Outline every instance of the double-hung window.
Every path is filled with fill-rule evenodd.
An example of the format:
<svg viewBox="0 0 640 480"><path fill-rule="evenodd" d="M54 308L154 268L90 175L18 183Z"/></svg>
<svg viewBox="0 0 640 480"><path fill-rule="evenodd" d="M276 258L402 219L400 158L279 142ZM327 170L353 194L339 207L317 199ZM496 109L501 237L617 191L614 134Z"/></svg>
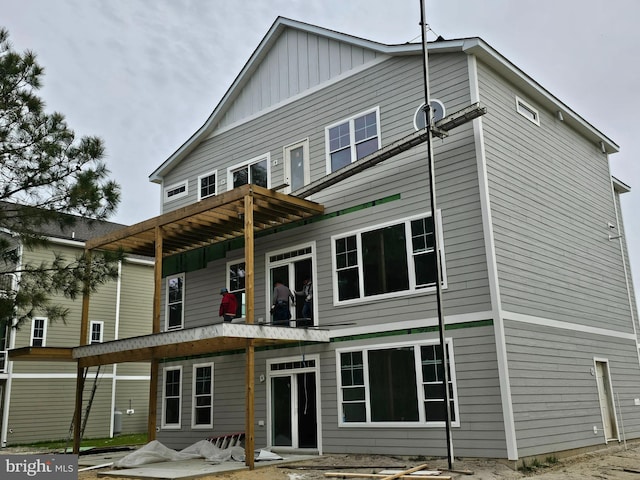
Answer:
<svg viewBox="0 0 640 480"><path fill-rule="evenodd" d="M90 321L90 335L89 342L90 344L99 343L103 343L103 339L104 321Z"/></svg>
<svg viewBox="0 0 640 480"><path fill-rule="evenodd" d="M183 328L184 322L184 273L167 277L166 299L166 330L173 330Z"/></svg>
<svg viewBox="0 0 640 480"><path fill-rule="evenodd" d="M193 389L192 412L192 428L213 428L213 363L207 364L197 364L193 366Z"/></svg>
<svg viewBox="0 0 640 480"><path fill-rule="evenodd" d="M245 317L246 311L245 280L245 263L243 262L228 263L228 288L229 292L235 295L237 304L237 309L235 318L240 318Z"/></svg>
<svg viewBox="0 0 640 480"><path fill-rule="evenodd" d="M270 155L266 154L255 158L241 164L236 165L228 169L228 189L230 190L246 184L252 184L264 187L269 189L270 159Z"/></svg>
<svg viewBox="0 0 640 480"><path fill-rule="evenodd" d="M325 128L327 159L327 174L331 173L352 163L374 152L380 148L379 108L375 108Z"/></svg>
<svg viewBox="0 0 640 480"><path fill-rule="evenodd" d="M37 317L32 319L31 338L30 346L46 346L47 320L46 318Z"/></svg>
<svg viewBox="0 0 640 480"><path fill-rule="evenodd" d="M332 237L334 272L334 301L338 303L368 298L375 298L398 292L412 292L434 287L437 280L434 224L431 215L423 215L355 232Z"/></svg>
<svg viewBox="0 0 640 480"><path fill-rule="evenodd" d="M162 424L163 428L180 428L181 422L182 372L182 366L164 368L163 394L162 413Z"/></svg>
<svg viewBox="0 0 640 480"><path fill-rule="evenodd" d="M205 174L198 177L198 201L208 197L217 195L217 184L216 180L217 176L217 171L213 171Z"/></svg>
<svg viewBox="0 0 640 480"><path fill-rule="evenodd" d="M339 410L341 414L341 425L405 423L440 425L445 421L444 364L440 344L423 342L416 344L397 344L381 346L373 346L355 350L343 349L337 351L337 358L339 385ZM451 343L446 341L448 362L450 411L452 424L459 425L457 407L457 393Z"/></svg>

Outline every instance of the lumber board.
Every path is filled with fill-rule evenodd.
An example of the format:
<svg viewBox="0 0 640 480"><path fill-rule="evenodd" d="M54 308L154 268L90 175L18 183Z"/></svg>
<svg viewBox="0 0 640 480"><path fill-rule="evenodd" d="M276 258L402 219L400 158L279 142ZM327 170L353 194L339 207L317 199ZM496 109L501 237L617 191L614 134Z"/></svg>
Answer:
<svg viewBox="0 0 640 480"><path fill-rule="evenodd" d="M348 478L379 478L384 479L389 478L389 475L383 474L364 473L346 472L326 472L325 476L329 477ZM440 480L450 480L453 478L448 475L430 475L410 474L400 471L399 476L393 478L401 479Z"/></svg>

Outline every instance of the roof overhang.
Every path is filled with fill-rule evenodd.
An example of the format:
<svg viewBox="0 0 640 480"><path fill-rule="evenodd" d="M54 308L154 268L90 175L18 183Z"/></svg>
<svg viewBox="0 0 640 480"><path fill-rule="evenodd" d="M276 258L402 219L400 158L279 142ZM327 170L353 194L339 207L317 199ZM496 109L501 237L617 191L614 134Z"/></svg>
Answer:
<svg viewBox="0 0 640 480"><path fill-rule="evenodd" d="M72 354L73 347L41 347L27 346L8 350L8 356L10 361L74 361Z"/></svg>
<svg viewBox="0 0 640 480"><path fill-rule="evenodd" d="M244 237L245 197L253 197L253 222L254 232L263 231L324 213L324 207L318 203L298 198L255 185L244 185L235 189L144 221L86 242L86 249L123 250L128 253L155 257L156 228L162 229L163 249L163 256L168 256L227 240Z"/></svg>
<svg viewBox="0 0 640 480"><path fill-rule="evenodd" d="M251 339L255 348L293 343L308 342L329 342L329 331L313 328L294 328L255 324L220 323L219 324L160 333L96 344L74 347L72 357L83 367L117 363L150 361L156 359L171 358L244 349Z"/></svg>

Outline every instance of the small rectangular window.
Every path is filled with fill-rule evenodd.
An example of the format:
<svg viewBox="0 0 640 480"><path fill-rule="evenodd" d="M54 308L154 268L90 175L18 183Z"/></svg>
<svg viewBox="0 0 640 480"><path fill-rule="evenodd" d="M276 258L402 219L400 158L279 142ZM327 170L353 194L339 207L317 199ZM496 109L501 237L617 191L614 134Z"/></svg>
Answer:
<svg viewBox="0 0 640 480"><path fill-rule="evenodd" d="M215 196L217 193L217 171L213 171L198 177L198 201L208 197Z"/></svg>
<svg viewBox="0 0 640 480"><path fill-rule="evenodd" d="M30 346L46 346L47 318L39 318L37 317L32 319L31 339Z"/></svg>
<svg viewBox="0 0 640 480"><path fill-rule="evenodd" d="M178 183L165 187L164 192L164 201L166 202L170 201L186 196L188 193L188 183L185 179L185 181Z"/></svg>
<svg viewBox="0 0 640 480"><path fill-rule="evenodd" d="M184 274L180 274L168 277L167 276L166 299L166 330L173 330L183 328L184 318Z"/></svg>
<svg viewBox="0 0 640 480"><path fill-rule="evenodd" d="M517 112L519 113L533 123L539 126L540 124L539 115L537 110L529 104L520 98L516 96L516 104Z"/></svg>
<svg viewBox="0 0 640 480"><path fill-rule="evenodd" d="M89 342L90 344L99 343L103 343L103 337L104 321L90 321L90 337Z"/></svg>

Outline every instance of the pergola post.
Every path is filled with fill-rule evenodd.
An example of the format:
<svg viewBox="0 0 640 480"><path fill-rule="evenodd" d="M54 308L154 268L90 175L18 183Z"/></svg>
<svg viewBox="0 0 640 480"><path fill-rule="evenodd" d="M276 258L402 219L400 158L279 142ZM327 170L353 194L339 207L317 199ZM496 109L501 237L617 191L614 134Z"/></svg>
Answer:
<svg viewBox="0 0 640 480"><path fill-rule="evenodd" d="M81 436L82 410L84 382L85 380L85 368L81 367L79 360L77 366L76 393L73 423L73 453L78 454L80 450ZM87 263L87 269L83 283L83 290L80 333L79 345L86 345L88 341L89 305L90 300L89 289L87 281L90 275L92 252L90 249L85 249L85 255Z"/></svg>
<svg viewBox="0 0 640 480"><path fill-rule="evenodd" d="M246 302L246 324L254 324L254 299L255 295L254 288L254 243L253 220L253 197L247 194L244 198L244 228L245 250L245 280ZM254 455L255 439L254 435L255 401L254 383L255 377L254 340L248 339L246 350L246 416L245 439L245 463L252 471L254 468Z"/></svg>
<svg viewBox="0 0 640 480"><path fill-rule="evenodd" d="M160 315L161 303L162 281L163 249L163 231L161 226L155 226L155 253L154 276L154 290L153 309L152 332L155 334L160 332ZM151 359L150 372L149 397L148 409L149 413L148 420L148 442L156 439L157 408L158 376L159 370L159 360L155 357Z"/></svg>

